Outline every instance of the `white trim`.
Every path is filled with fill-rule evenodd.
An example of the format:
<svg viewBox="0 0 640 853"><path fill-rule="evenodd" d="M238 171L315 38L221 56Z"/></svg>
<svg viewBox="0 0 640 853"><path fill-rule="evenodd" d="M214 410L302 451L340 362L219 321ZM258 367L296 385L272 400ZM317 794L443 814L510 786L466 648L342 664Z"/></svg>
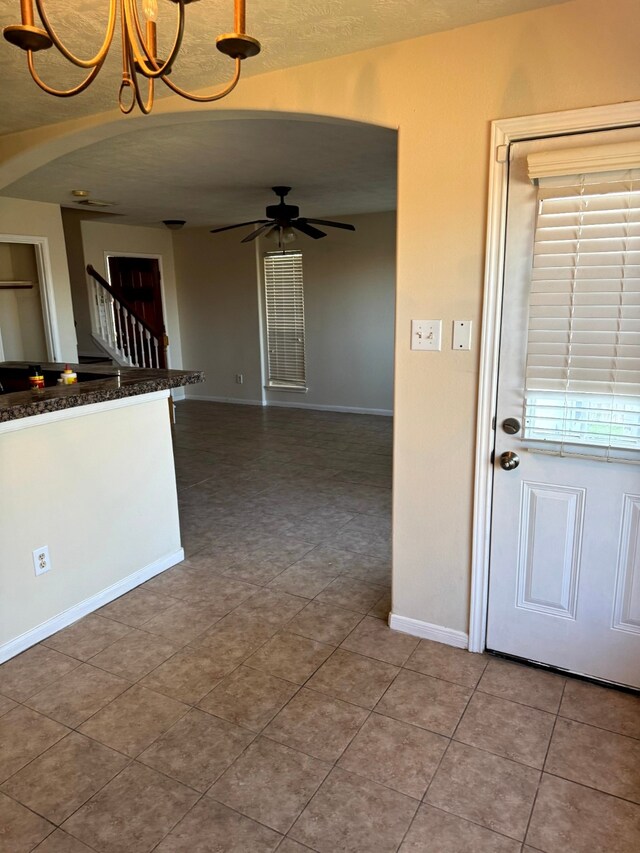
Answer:
<svg viewBox="0 0 640 853"><path fill-rule="evenodd" d="M468 648L468 635L460 631L391 613L388 622L390 628L417 637L430 640L463 649Z"/></svg>
<svg viewBox="0 0 640 853"><path fill-rule="evenodd" d="M54 422L87 416L117 409L156 401L169 396L169 390L161 390L138 395L84 405L80 404L64 409L37 414L0 423L0 434L11 432L27 428L46 425Z"/></svg>
<svg viewBox="0 0 640 853"><path fill-rule="evenodd" d="M94 611L135 588L146 581L184 560L184 552L182 548L166 555L103 590L42 623L36 627L7 642L0 646L0 663L2 663Z"/></svg>
<svg viewBox="0 0 640 853"><path fill-rule="evenodd" d="M640 101L492 121L490 177L489 188L481 354L476 436L469 642L469 651L482 652L486 645L487 606L489 577L489 554L493 467L490 461L494 442L494 432L491 425L496 409L496 401L504 246L506 231L506 198L509 162L499 162L499 149L518 140L610 129L640 124Z"/></svg>
<svg viewBox="0 0 640 853"><path fill-rule="evenodd" d="M186 400L217 402L246 405L253 405L269 407L280 407L300 409L306 409L322 411L329 411L360 414L368 414L393 417L393 410L368 408L338 406L268 400L264 401L218 396L187 394Z"/></svg>
<svg viewBox="0 0 640 853"><path fill-rule="evenodd" d="M29 244L34 246L40 289L41 306L47 351L49 360L53 362L58 362L62 361L60 340L53 282L53 274L51 263L48 238L29 235L0 234L0 242ZM4 360L4 350L1 356Z"/></svg>
<svg viewBox="0 0 640 853"><path fill-rule="evenodd" d="M384 416L393 416L393 410L358 407L353 407L294 402L267 400L266 406L284 407L300 409L308 409L322 411L330 411L347 413L366 414L370 414ZM276 389L269 389L272 391Z"/></svg>
<svg viewBox="0 0 640 853"><path fill-rule="evenodd" d="M261 406L265 405L262 400L255 400L220 396L198 395L187 394L185 399L188 401L200 401L217 402L235 404Z"/></svg>

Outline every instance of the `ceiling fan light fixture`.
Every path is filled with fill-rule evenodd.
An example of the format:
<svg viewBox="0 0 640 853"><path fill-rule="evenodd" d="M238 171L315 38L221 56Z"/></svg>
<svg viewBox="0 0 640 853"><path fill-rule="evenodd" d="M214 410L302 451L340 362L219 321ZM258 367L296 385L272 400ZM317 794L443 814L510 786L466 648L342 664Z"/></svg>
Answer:
<svg viewBox="0 0 640 853"><path fill-rule="evenodd" d="M214 94L207 96L196 95L177 86L168 77L181 48L185 21L185 6L196 0L172 0L177 6L178 19L173 44L166 59L159 59L157 53L157 28L158 0L142 0L142 21L137 0L110 0L103 43L96 54L88 59L79 58L62 43L44 8L44 0L36 0L40 27L35 24L33 0L20 0L21 24L10 25L3 29L4 38L27 53L28 70L35 83L46 93L59 97L73 96L87 89L100 72L112 45L118 15L121 21L122 41L122 70L118 98L119 108L123 114L131 113L137 104L142 113L148 114L154 105L154 82L159 79L174 93L186 99L202 103L215 101L224 97L234 89L240 77L242 60L260 53L261 43L246 33L246 0L234 0L234 32L221 35L217 40L217 48L234 60L235 69L231 80ZM61 90L51 87L41 79L35 67L33 53L54 47L70 62L86 71L86 77L75 87ZM146 98L142 92L142 85L139 77L147 79Z"/></svg>
<svg viewBox="0 0 640 853"><path fill-rule="evenodd" d="M295 230L290 226L282 226L276 225L266 233L265 238L277 244L279 248L294 241L296 238Z"/></svg>

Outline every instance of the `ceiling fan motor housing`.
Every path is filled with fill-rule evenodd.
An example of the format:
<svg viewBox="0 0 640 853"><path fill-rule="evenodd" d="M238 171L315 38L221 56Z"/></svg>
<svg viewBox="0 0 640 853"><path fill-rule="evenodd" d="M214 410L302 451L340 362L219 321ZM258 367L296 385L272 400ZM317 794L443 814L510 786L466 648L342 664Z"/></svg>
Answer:
<svg viewBox="0 0 640 853"><path fill-rule="evenodd" d="M280 221L289 221L299 216L299 207L294 205L288 205L283 202L279 203L279 204L266 206L266 214L268 218Z"/></svg>

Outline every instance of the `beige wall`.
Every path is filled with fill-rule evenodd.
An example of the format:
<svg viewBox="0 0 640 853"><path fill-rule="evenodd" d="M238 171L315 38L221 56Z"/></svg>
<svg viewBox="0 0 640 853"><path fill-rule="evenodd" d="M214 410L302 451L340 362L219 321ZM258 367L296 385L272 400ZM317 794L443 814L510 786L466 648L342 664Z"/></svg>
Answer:
<svg viewBox="0 0 640 853"><path fill-rule="evenodd" d="M399 127L397 283L395 402L394 611L401 615L464 631L468 627L474 446L485 236L490 123L492 119L640 99L639 21L637 0L576 0L568 3L300 67L244 79L230 97L209 110L172 98L160 103L145 123L170 124L227 110L267 110L331 116ZM43 160L105 136L124 132L126 120L114 113L0 139L0 186ZM440 354L409 351L409 320L442 317L445 330L456 317L475 321L474 347L470 353L451 352L448 333Z"/></svg>
<svg viewBox="0 0 640 853"><path fill-rule="evenodd" d="M91 335L91 317L87 289L87 278L81 224L86 215L84 211L63 208L61 211L69 271L72 301L79 355L105 355L95 343Z"/></svg>
<svg viewBox="0 0 640 853"><path fill-rule="evenodd" d="M178 307L172 238L171 232L160 228L140 227L85 220L81 224L85 266L91 264L103 277L107 278L105 252L112 254L125 254L156 255L161 256L162 283L165 309L165 324L169 338L169 367L176 369L182 367L180 323Z"/></svg>
<svg viewBox="0 0 640 853"><path fill-rule="evenodd" d="M0 234L7 235L32 236L36 238L45 238L50 262L51 290L57 322L61 361L75 362L77 358L76 338L74 326L69 278L63 230L60 209L58 205L0 197Z"/></svg>
<svg viewBox="0 0 640 853"><path fill-rule="evenodd" d="M63 419L46 424L46 414L21 421L19 430L7 431L15 424L0 424L0 467L3 482L12 486L0 490L0 648L11 641L149 565L180 550L180 539L170 426L165 398L149 401L131 397L128 406L95 412L91 406L77 418L80 409L65 411ZM48 544L52 570L36 578L32 558L32 550Z"/></svg>
<svg viewBox="0 0 640 853"><path fill-rule="evenodd" d="M303 251L306 356L308 392L303 395L293 392L267 391L267 400L294 405L364 409L388 413L393 410L393 372L396 220L394 212L337 217L356 225L355 233L326 227L327 237L316 241L301 237L291 246ZM263 239L260 250L271 251L274 247Z"/></svg>
<svg viewBox="0 0 640 853"><path fill-rule="evenodd" d="M183 360L186 365L205 370L205 383L186 390L187 396L242 400L255 403L261 401L261 386L256 261L255 247L239 244L238 232L223 233L213 236L208 229L197 228L174 233L174 246L183 346ZM244 376L243 384L237 384L234 377L238 373Z"/></svg>

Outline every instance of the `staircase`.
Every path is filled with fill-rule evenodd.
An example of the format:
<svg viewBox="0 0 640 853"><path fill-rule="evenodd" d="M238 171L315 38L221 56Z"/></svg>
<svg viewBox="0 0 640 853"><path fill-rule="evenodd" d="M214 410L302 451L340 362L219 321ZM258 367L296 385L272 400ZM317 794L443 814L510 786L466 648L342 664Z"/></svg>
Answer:
<svg viewBox="0 0 640 853"><path fill-rule="evenodd" d="M151 329L132 304L117 294L109 283L92 266L87 265L88 291L92 331L92 336L97 345L118 365L123 366L146 368L166 368L166 350L168 342L164 327L160 334Z"/></svg>

